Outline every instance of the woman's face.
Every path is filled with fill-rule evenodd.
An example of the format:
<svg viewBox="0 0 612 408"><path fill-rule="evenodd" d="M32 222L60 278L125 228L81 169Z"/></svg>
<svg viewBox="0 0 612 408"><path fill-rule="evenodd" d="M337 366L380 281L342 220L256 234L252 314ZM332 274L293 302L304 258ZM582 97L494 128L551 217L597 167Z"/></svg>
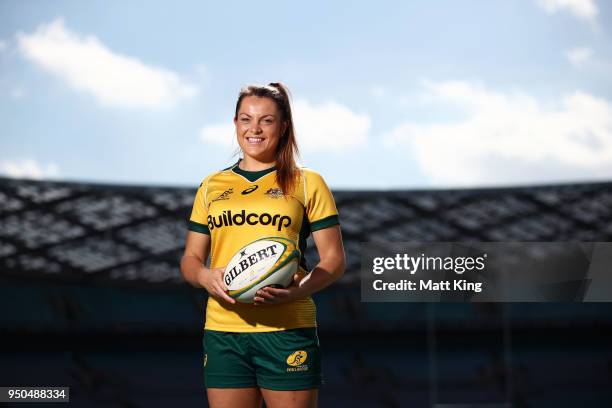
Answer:
<svg viewBox="0 0 612 408"><path fill-rule="evenodd" d="M239 145L245 156L264 163L270 163L276 161L276 153L278 144L281 136L284 132L286 125L282 120L281 113L273 99L265 97L247 96L242 99L237 116L234 120Z"/></svg>

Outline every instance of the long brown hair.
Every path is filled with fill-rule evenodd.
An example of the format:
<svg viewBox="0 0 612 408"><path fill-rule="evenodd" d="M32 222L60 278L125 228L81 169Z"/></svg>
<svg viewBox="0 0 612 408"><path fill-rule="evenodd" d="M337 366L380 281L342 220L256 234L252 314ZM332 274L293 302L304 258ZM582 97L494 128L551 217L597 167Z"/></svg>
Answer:
<svg viewBox="0 0 612 408"><path fill-rule="evenodd" d="M276 158L276 180L284 194L290 194L297 181L298 170L295 161L295 157L299 157L299 151L296 138L290 103L290 96L288 88L283 84L279 82L273 82L266 85L251 84L241 89L236 105L234 119L236 119L243 98L248 96L265 97L274 100L282 116L282 120L287 124L284 132L281 136L277 147Z"/></svg>

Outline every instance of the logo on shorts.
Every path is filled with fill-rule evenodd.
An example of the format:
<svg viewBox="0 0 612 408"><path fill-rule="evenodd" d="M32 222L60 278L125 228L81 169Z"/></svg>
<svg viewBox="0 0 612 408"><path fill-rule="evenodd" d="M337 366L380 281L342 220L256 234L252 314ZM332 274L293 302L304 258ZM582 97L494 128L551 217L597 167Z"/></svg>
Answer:
<svg viewBox="0 0 612 408"><path fill-rule="evenodd" d="M305 364L308 355L306 351L302 350L298 350L289 355L286 360L287 364L292 367L287 368L287 372L307 371L309 366Z"/></svg>
<svg viewBox="0 0 612 408"><path fill-rule="evenodd" d="M279 188L271 188L266 191L265 195L269 196L271 198L277 199L281 197L283 197L283 193L281 189Z"/></svg>
<svg viewBox="0 0 612 408"><path fill-rule="evenodd" d="M203 361L204 365L205 368L207 364L207 354L205 354L204 357Z"/></svg>

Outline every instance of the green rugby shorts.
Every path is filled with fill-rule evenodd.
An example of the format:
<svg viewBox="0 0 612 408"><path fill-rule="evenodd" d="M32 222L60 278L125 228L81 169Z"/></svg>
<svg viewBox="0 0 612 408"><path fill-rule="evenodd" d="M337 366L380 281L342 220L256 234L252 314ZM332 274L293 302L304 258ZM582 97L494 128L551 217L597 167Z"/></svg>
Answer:
<svg viewBox="0 0 612 408"><path fill-rule="evenodd" d="M309 327L270 332L239 333L205 330L203 338L204 356L204 378L206 388L232 388L257 387L274 390L300 390L317 388L322 384L320 347L316 327Z"/></svg>

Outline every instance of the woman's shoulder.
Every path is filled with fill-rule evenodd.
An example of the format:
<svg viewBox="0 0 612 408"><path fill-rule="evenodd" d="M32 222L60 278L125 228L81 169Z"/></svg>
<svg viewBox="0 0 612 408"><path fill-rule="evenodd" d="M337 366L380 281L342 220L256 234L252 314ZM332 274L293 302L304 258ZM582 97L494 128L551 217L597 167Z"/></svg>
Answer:
<svg viewBox="0 0 612 408"><path fill-rule="evenodd" d="M303 176L309 178L321 178L323 177L320 172L316 170L309 167L303 166L298 166L298 169Z"/></svg>
<svg viewBox="0 0 612 408"><path fill-rule="evenodd" d="M313 183L324 182L324 178L322 174L316 170L313 169L309 167L303 166L298 166L299 171L303 178L306 183Z"/></svg>
<svg viewBox="0 0 612 408"><path fill-rule="evenodd" d="M211 180L219 177L220 176L230 174L232 169L235 165L235 164L232 165L223 169L214 171L208 174L203 178L201 183L200 186L208 184Z"/></svg>

